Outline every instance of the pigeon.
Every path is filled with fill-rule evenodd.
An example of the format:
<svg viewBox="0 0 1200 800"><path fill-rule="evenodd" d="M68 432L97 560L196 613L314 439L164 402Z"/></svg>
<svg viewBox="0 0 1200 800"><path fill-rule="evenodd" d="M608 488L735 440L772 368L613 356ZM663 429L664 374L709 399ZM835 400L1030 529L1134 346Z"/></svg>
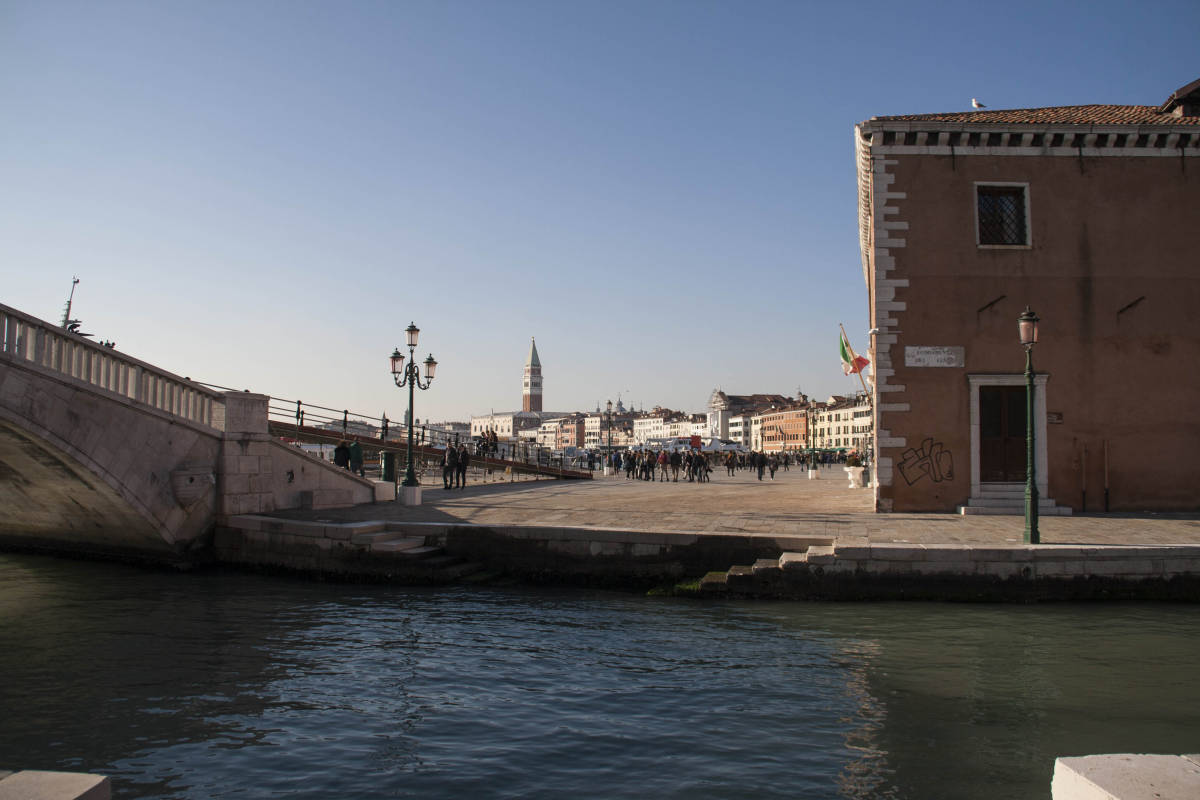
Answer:
<svg viewBox="0 0 1200 800"><path fill-rule="evenodd" d="M981 103L976 99L972 97L971 103L974 109L981 109L988 107Z"/></svg>

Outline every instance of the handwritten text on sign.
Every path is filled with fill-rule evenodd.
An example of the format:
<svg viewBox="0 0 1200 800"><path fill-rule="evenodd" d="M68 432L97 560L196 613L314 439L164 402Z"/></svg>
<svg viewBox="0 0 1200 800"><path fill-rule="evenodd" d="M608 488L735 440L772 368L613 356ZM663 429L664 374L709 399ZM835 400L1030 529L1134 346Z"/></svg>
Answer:
<svg viewBox="0 0 1200 800"><path fill-rule="evenodd" d="M943 347L931 346L905 346L905 367L964 367L965 348L961 346L947 346Z"/></svg>

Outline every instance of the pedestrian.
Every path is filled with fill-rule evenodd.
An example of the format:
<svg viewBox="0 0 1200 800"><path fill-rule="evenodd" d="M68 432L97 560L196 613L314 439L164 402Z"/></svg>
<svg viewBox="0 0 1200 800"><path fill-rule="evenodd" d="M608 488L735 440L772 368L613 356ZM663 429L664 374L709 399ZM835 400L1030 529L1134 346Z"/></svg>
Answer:
<svg viewBox="0 0 1200 800"><path fill-rule="evenodd" d="M350 461L350 450L345 440L341 440L334 450L334 464L338 467L349 469Z"/></svg>
<svg viewBox="0 0 1200 800"><path fill-rule="evenodd" d="M678 482L680 470L683 462L682 456L678 449L672 451L670 458L670 462L673 478L673 482Z"/></svg>
<svg viewBox="0 0 1200 800"><path fill-rule="evenodd" d="M360 475L360 477L365 477L364 464L364 456L362 448L360 444L357 440L353 440L349 446L349 470Z"/></svg>
<svg viewBox="0 0 1200 800"><path fill-rule="evenodd" d="M760 451L756 451L754 454L754 465L757 472L757 477L759 481L762 481L764 472L766 465L766 456Z"/></svg>
<svg viewBox="0 0 1200 800"><path fill-rule="evenodd" d="M442 469L443 482L445 489L451 489L455 478L458 460L458 455L457 451L452 445L448 445L443 456Z"/></svg>
<svg viewBox="0 0 1200 800"><path fill-rule="evenodd" d="M465 489L465 484L467 471L470 461L470 456L469 452L464 444L460 444L458 450L458 459L456 467L457 482L460 489Z"/></svg>
<svg viewBox="0 0 1200 800"><path fill-rule="evenodd" d="M657 461L659 476L658 481L661 482L668 481L669 456L665 448L657 455Z"/></svg>
<svg viewBox="0 0 1200 800"><path fill-rule="evenodd" d="M771 480L775 480L775 474L779 466L779 462L778 457L773 453L768 459L768 467Z"/></svg>

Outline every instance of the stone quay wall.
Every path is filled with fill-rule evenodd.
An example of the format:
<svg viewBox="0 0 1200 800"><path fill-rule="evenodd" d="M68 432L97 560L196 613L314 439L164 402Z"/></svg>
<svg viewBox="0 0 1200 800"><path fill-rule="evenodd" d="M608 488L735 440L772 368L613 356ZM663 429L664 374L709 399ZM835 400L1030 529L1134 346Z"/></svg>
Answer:
<svg viewBox="0 0 1200 800"><path fill-rule="evenodd" d="M922 545L888 544L842 546L825 537L645 532L607 529L381 521L337 523L247 515L231 517L216 530L215 557L225 563L351 579L405 583L452 583L473 574L536 583L552 583L634 589L676 584L675 593L710 597L800 600L932 600L1029 602L1048 600L1153 600L1200 601L1200 545L1116 546L1037 545L1031 546Z"/></svg>
<svg viewBox="0 0 1200 800"><path fill-rule="evenodd" d="M919 599L1001 601L1158 599L1200 602L1200 545L1110 546L1042 545L983 546L956 544L921 545L874 544L816 546L706 576L701 583L701 593L709 595L790 599Z"/></svg>
<svg viewBox="0 0 1200 800"><path fill-rule="evenodd" d="M457 567L464 564L530 583L564 583L621 587L646 587L699 575L740 562L779 557L785 552L833 541L826 537L813 537L655 533L598 529L372 521L339 524L283 519L260 515L245 515L228 518L217 530L214 542L218 562L363 580L392 580L419 583L454 581L462 573Z"/></svg>

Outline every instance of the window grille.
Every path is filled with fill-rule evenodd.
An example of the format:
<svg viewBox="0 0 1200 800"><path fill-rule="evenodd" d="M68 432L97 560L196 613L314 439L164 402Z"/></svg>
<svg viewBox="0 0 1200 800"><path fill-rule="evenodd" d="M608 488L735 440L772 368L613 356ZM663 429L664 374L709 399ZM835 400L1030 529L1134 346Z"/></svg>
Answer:
<svg viewBox="0 0 1200 800"><path fill-rule="evenodd" d="M978 188L978 225L979 245L1028 245L1028 240L1026 227L1025 192L1023 187L982 186Z"/></svg>

